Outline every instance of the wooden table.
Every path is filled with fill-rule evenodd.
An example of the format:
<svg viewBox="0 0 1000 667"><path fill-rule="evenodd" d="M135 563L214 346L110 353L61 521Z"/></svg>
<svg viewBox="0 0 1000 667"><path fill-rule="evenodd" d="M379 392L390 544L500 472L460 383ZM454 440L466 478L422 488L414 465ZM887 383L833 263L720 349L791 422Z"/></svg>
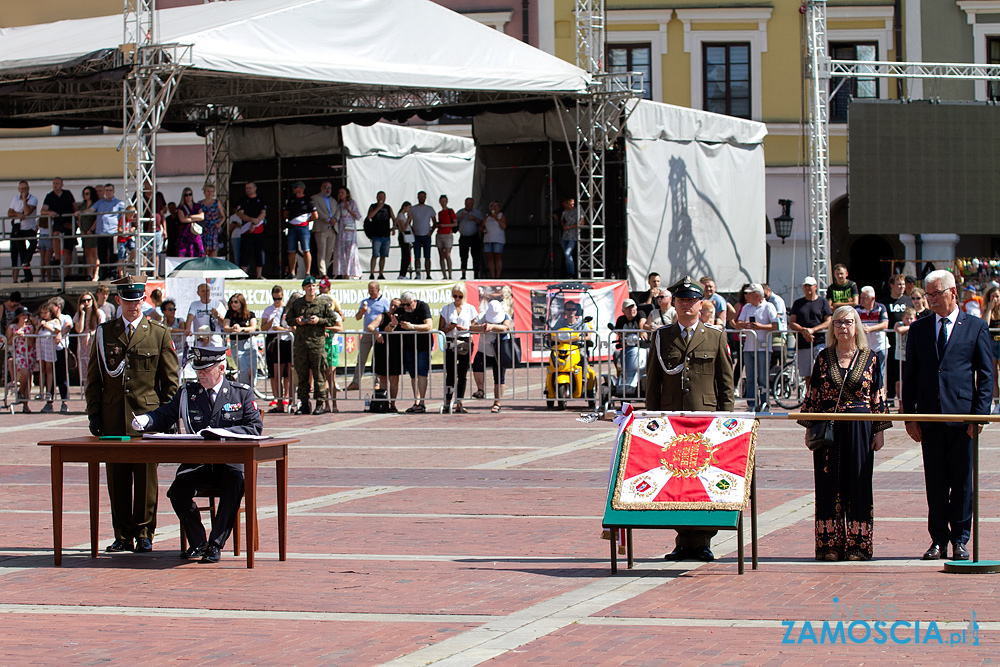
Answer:
<svg viewBox="0 0 1000 667"><path fill-rule="evenodd" d="M256 494L257 464L275 460L278 514L279 560L286 561L287 497L287 467L288 445L300 441L294 438L275 438L259 441L228 440L224 441L172 441L135 438L123 441L105 440L90 436L61 440L41 441L38 445L51 447L51 468L54 548L54 564L60 567L62 560L63 470L65 462L84 462L88 464L91 539L91 558L98 556L99 516L99 463L244 463L245 482L247 568L254 568L254 545L257 532Z"/></svg>

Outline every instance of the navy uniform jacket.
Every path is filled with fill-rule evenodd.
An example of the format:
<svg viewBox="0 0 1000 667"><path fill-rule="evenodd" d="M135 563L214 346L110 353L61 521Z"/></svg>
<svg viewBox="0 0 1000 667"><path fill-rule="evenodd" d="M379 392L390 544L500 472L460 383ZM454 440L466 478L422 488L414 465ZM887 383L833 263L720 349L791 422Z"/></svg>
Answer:
<svg viewBox="0 0 1000 667"><path fill-rule="evenodd" d="M942 361L938 361L936 344L937 316L930 316L919 319L912 324L907 337L902 393L904 413L933 413L975 415L989 415L993 391L993 342L984 320L959 311L956 322L946 344Z"/></svg>
<svg viewBox="0 0 1000 667"><path fill-rule="evenodd" d="M647 364L646 408L650 410L695 411L732 411L734 407L734 389L733 366L729 356L725 333L698 322L689 346L683 339L680 324L661 327L654 332Z"/></svg>
<svg viewBox="0 0 1000 667"><path fill-rule="evenodd" d="M210 391L204 388L197 382L188 382L174 396L170 402L147 414L152 420L146 431L167 431L179 423L181 411L181 402L186 396L188 421L183 430L194 433L208 427L224 428L237 433L260 435L263 429L262 417L256 404L253 389L245 384L232 382L224 377L214 407L211 403ZM182 464L177 472L199 467L205 464ZM243 464L231 464L234 468L243 469Z"/></svg>

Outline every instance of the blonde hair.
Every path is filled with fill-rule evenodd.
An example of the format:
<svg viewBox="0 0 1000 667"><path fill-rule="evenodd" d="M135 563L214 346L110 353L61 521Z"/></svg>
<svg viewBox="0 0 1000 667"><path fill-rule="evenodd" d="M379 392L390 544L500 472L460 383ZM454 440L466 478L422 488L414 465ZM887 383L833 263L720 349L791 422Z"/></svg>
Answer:
<svg viewBox="0 0 1000 667"><path fill-rule="evenodd" d="M855 344L858 349L866 349L869 347L862 323L858 311L852 306L840 306L834 313L826 337L826 343L827 347L836 348L838 341L835 334L836 322L841 319L845 319L849 317L854 320L855 336Z"/></svg>

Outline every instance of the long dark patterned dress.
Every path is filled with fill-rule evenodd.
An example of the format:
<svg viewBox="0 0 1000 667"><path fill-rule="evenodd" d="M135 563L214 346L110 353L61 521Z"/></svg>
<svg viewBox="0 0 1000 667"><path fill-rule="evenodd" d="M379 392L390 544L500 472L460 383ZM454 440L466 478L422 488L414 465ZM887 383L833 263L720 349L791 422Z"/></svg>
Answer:
<svg viewBox="0 0 1000 667"><path fill-rule="evenodd" d="M874 456L872 440L875 433L892 427L889 421L836 421L834 425L834 446L826 450L813 452L815 487L815 539L817 560L842 560L850 556L867 560L873 556L873 496L872 485ZM828 347L820 354L814 365L810 386L802 412L834 412L842 383L844 386L838 412L888 414L886 392L875 353L868 350L860 350L844 385L844 376L849 370L838 366L836 347ZM812 422L800 419L799 424L808 427Z"/></svg>

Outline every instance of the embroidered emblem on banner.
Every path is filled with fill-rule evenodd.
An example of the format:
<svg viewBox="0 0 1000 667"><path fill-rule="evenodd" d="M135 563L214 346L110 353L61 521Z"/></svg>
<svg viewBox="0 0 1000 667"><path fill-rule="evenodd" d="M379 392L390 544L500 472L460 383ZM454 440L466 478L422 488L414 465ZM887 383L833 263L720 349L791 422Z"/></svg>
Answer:
<svg viewBox="0 0 1000 667"><path fill-rule="evenodd" d="M675 436L662 448L660 462L662 467L673 475L684 477L694 477L714 464L714 447L712 442L699 433L688 433Z"/></svg>
<svg viewBox="0 0 1000 667"><path fill-rule="evenodd" d="M650 437L662 430L663 426L662 422L654 418L639 422L639 430L641 434Z"/></svg>
<svg viewBox="0 0 1000 667"><path fill-rule="evenodd" d="M722 430L729 435L735 435L743 431L743 422L734 418L729 418L722 421Z"/></svg>
<svg viewBox="0 0 1000 667"><path fill-rule="evenodd" d="M642 477L631 480L629 482L632 492L637 498L644 499L649 499L655 494L656 488L650 481Z"/></svg>

